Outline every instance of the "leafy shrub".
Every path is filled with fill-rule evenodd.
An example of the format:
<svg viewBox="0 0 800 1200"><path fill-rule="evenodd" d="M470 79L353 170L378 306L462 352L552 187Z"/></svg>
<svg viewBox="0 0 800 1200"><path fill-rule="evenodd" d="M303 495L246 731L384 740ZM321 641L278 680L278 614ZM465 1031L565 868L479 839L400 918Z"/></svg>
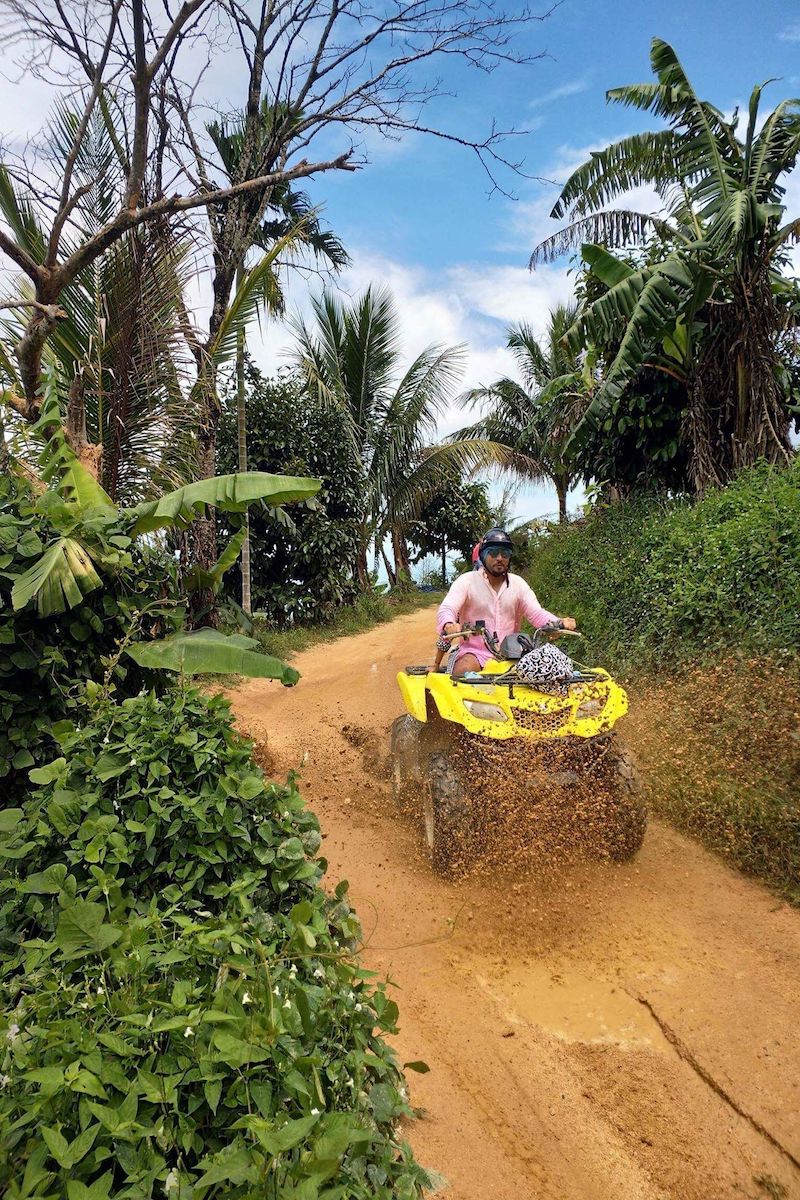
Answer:
<svg viewBox="0 0 800 1200"><path fill-rule="evenodd" d="M95 542L102 547L105 560L116 562L116 569L105 574L105 587L85 595L80 603L62 614L41 618L32 604L15 613L10 595L15 581L29 569L55 535L48 519L48 506L61 503L52 492L38 499L28 485L8 475L0 480L0 797L9 800L25 781L28 767L52 757L53 745L49 727L79 706L84 683L102 676L117 644L129 631L138 610L157 597L172 594L174 583L173 564L144 542L132 542L123 521L96 521L91 528ZM131 662L114 664L114 681L123 693L140 689L144 676Z"/></svg>
<svg viewBox="0 0 800 1200"><path fill-rule="evenodd" d="M0 934L4 951L0 1132L0 1191L11 1197L63 1197L79 1200L131 1197L312 1199L416 1197L428 1180L397 1136L397 1120L409 1114L401 1075L381 1035L395 1030L397 1006L373 986L349 951L359 929L341 884L332 898L323 891L318 828L290 780L286 788L268 784L252 761L249 744L233 732L225 702L190 691L132 697L117 706L99 698L83 728L58 728L62 756L31 774L36 787L23 810L6 810L0 819L0 851L10 867L0 886Z"/></svg>
<svg viewBox="0 0 800 1200"><path fill-rule="evenodd" d="M589 656L629 667L708 656L732 645L765 650L798 647L800 637L800 460L781 470L761 465L743 473L728 487L710 493L697 504L649 500L611 506L568 528L554 528L543 536L529 579L548 608L574 613L587 636Z"/></svg>

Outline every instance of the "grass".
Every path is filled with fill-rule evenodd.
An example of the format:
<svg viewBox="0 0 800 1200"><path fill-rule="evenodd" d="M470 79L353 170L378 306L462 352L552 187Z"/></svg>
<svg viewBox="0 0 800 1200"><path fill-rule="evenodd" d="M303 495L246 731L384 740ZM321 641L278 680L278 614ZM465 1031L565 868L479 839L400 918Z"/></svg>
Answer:
<svg viewBox="0 0 800 1200"><path fill-rule="evenodd" d="M264 651L288 662L297 654L317 644L360 633L398 617L440 603L444 593L411 591L383 595L363 594L353 605L342 607L331 622L298 626L286 629L277 629L256 618L254 633ZM432 631L431 644L436 635Z"/></svg>
<svg viewBox="0 0 800 1200"><path fill-rule="evenodd" d="M649 801L654 812L698 839L736 867L768 884L790 903L800 906L800 732L800 666L794 654L728 657L712 665L639 677L630 687L632 704L625 733L638 757Z"/></svg>

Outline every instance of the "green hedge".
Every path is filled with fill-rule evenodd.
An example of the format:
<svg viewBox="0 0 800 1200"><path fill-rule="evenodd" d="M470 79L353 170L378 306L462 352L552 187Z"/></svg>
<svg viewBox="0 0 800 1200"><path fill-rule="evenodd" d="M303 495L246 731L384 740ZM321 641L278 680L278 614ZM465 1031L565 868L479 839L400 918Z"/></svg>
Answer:
<svg viewBox="0 0 800 1200"><path fill-rule="evenodd" d="M540 599L550 609L575 615L586 637L585 658L608 663L618 670L707 657L723 649L739 647L763 651L783 650L800 647L800 461L780 471L763 465L743 473L735 482L694 504L683 501L646 500L611 506L569 526L553 528L543 535L529 578Z"/></svg>
<svg viewBox="0 0 800 1200"><path fill-rule="evenodd" d="M251 758L251 745L233 731L227 702L176 689L161 697L147 692L118 704L101 699L78 727L65 722L56 730L62 753L49 765L31 771L32 790L23 807L0 812L0 1026L0 1194L21 1200L417 1200L430 1182L402 1139L401 1122L411 1116L402 1075L383 1036L396 1032L397 1006L360 966L352 948L360 932L342 882L332 896L324 891L319 826L293 786L269 784Z"/></svg>

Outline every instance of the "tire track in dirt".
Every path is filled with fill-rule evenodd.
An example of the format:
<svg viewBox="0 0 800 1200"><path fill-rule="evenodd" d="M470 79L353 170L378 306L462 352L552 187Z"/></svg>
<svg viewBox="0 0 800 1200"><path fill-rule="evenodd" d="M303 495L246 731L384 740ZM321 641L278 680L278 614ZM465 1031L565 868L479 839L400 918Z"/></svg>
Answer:
<svg viewBox="0 0 800 1200"><path fill-rule="evenodd" d="M453 885L432 875L415 823L395 813L383 775L391 720L403 709L393 676L408 661L425 661L432 649L432 612L423 611L353 638L314 648L297 659L302 682L291 692L264 681L247 681L232 695L240 725L265 743L278 773L302 767L302 791L321 819L330 883L346 877L365 930L367 965L395 982L402 1020L397 1047L402 1061L425 1058L431 1073L410 1076L413 1103L425 1112L408 1132L419 1158L449 1179L451 1200L550 1200L616 1198L695 1200L735 1197L800 1199L800 1044L800 916L665 826L652 825L638 860L625 866L528 863L511 869L500 860ZM704 1066L713 1088L685 1056ZM668 1028L685 1052L682 1056L664 1033Z"/></svg>

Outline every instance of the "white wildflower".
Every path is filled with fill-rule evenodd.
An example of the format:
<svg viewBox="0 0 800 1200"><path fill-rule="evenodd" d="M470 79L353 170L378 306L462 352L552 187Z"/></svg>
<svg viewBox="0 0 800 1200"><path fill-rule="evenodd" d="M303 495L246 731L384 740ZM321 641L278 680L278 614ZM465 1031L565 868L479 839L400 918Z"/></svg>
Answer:
<svg viewBox="0 0 800 1200"><path fill-rule="evenodd" d="M295 963L291 963L289 969L289 970L292 975L296 975L297 973L297 967Z"/></svg>
<svg viewBox="0 0 800 1200"><path fill-rule="evenodd" d="M318 979L325 979L325 973L322 968L316 968L313 973L314 977Z"/></svg>
<svg viewBox="0 0 800 1200"><path fill-rule="evenodd" d="M180 1177L178 1171L174 1168L172 1168L167 1175L164 1185L164 1190L166 1194L179 1188L180 1184Z"/></svg>
<svg viewBox="0 0 800 1200"><path fill-rule="evenodd" d="M291 1003L289 999L287 998L283 1004L283 1008L288 1009L286 1008L291 1008Z"/></svg>
<svg viewBox="0 0 800 1200"><path fill-rule="evenodd" d="M276 997L280 998L281 994L279 987L276 985L273 989L273 993Z"/></svg>
<svg viewBox="0 0 800 1200"><path fill-rule="evenodd" d="M319 1108L314 1107L310 1110L310 1114L313 1115L320 1115L321 1111Z"/></svg>
<svg viewBox="0 0 800 1200"><path fill-rule="evenodd" d="M363 1007L361 1003L356 1003L353 1009L357 1012L361 1012Z"/></svg>
<svg viewBox="0 0 800 1200"><path fill-rule="evenodd" d="M6 1088L11 1081L11 1077L6 1074L0 1074L0 1088Z"/></svg>
<svg viewBox="0 0 800 1200"><path fill-rule="evenodd" d="M132 757L130 760L130 764L131 766L135 766L137 762L136 758Z"/></svg>
<svg viewBox="0 0 800 1200"><path fill-rule="evenodd" d="M99 996L103 996L105 993L103 986L102 985L98 985L96 994Z"/></svg>
<svg viewBox="0 0 800 1200"><path fill-rule="evenodd" d="M12 1023L9 1027L6 1036L7 1041L11 1044L13 1044L17 1041L20 1030L20 1026L16 1023Z"/></svg>
<svg viewBox="0 0 800 1200"><path fill-rule="evenodd" d="M187 1038L194 1036L194 1031L191 1026L187 1026L184 1032L184 1037Z"/></svg>
<svg viewBox="0 0 800 1200"><path fill-rule="evenodd" d="M251 997L249 992L245 991L242 997L241 1003L244 1005L251 1003Z"/></svg>

